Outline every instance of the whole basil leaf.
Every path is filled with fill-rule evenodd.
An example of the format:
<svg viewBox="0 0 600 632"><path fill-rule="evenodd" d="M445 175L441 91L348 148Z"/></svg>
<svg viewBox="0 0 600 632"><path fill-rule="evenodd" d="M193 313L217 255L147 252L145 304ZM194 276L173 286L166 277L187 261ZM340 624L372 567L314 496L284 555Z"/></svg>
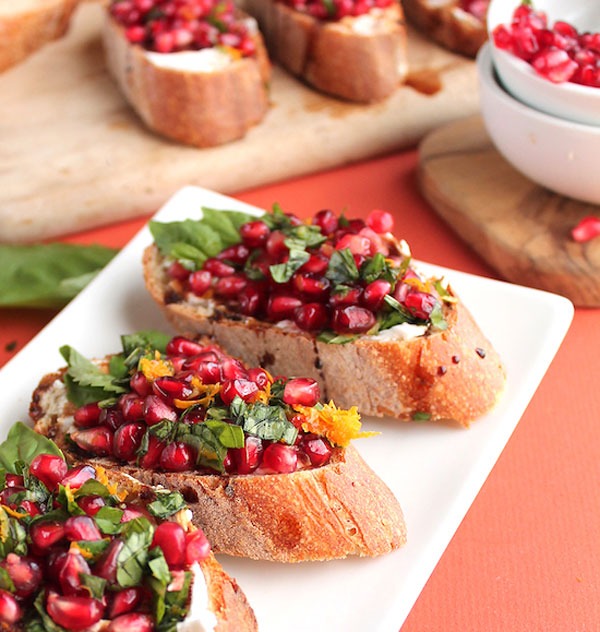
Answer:
<svg viewBox="0 0 600 632"><path fill-rule="evenodd" d="M117 557L117 569L116 576L118 584L124 588L138 586L143 579L148 558L148 550L151 544L153 536L153 528L150 522L145 518L139 517L126 523L121 534L124 544Z"/></svg>
<svg viewBox="0 0 600 632"><path fill-rule="evenodd" d="M75 296L116 254L117 250L98 245L80 245L60 243L50 244L18 245L0 245L0 307L60 308Z"/></svg>
<svg viewBox="0 0 600 632"><path fill-rule="evenodd" d="M14 474L17 473L16 466L19 461L23 462L29 465L34 458L40 454L51 454L59 456L64 459L63 454L56 444L49 439L39 434L21 422L16 422L9 431L6 440L0 444L0 464L6 471Z"/></svg>

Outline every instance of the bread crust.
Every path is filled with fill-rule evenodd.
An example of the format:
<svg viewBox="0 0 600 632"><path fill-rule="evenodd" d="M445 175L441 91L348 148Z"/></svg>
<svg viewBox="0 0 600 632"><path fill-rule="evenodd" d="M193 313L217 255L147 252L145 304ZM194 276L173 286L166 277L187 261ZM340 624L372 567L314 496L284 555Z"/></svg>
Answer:
<svg viewBox="0 0 600 632"><path fill-rule="evenodd" d="M195 473L172 473L142 469L128 464L119 464L118 470L148 485L161 485L181 492L193 513L196 524L202 528L210 542L214 552L261 560L284 562L315 561L342 558L352 555L373 557L387 553L400 547L406 542L406 528L401 508L392 492L364 461L354 448L336 449L327 465L286 474L220 476ZM63 450L69 461L74 463L87 462L115 470L115 461L104 458L85 458L66 438L67 428L63 421L72 415L74 407L62 398L56 398L57 381L62 383L62 372L45 376L33 394L30 411L36 431L53 439Z"/></svg>
<svg viewBox="0 0 600 632"><path fill-rule="evenodd" d="M0 72L22 61L28 56L49 42L61 37L67 32L71 16L80 0L37 0L33 3L25 1L24 6L20 6L22 1L14 3L10 0L1 0L5 4L11 4L5 8L0 7Z"/></svg>
<svg viewBox="0 0 600 632"><path fill-rule="evenodd" d="M286 69L320 91L350 101L367 103L380 101L392 94L407 74L406 49L406 37L401 6L396 3L385 9L373 9L368 16L361 16L364 22L367 18L372 24L372 32L364 32L356 27L360 18L347 17L335 22L321 21L274 0L246 0L245 7L258 21L265 38L271 57Z"/></svg>
<svg viewBox="0 0 600 632"><path fill-rule="evenodd" d="M474 57L487 38L486 24L475 16L461 8L457 0L447 0L443 2L431 0L402 0L406 17L431 38L446 48L469 57Z"/></svg>
<svg viewBox="0 0 600 632"><path fill-rule="evenodd" d="M308 333L288 330L263 321L233 313L224 306L210 301L212 309L207 309L208 302L200 299L192 303L173 293L158 249L152 244L145 250L143 259L145 283L152 297L178 332L211 335L226 351L252 365L259 364L274 374L311 377L319 382L323 399L332 399L341 407L357 406L362 415L395 417L402 420L413 419L416 412L435 420L454 420L465 427L493 408L501 395L505 384L505 371L500 358L460 299L445 306L447 329L408 340L392 340L363 336L351 343L337 345L320 342Z"/></svg>
<svg viewBox="0 0 600 632"><path fill-rule="evenodd" d="M126 99L149 129L178 142L199 147L209 147L219 145L242 138L255 125L263 119L269 108L268 93L268 84L270 77L270 65L261 35L257 31L253 37L256 48L256 55L235 60L223 69L209 72L195 72L158 66L152 63L142 47L131 44L126 38L122 27L107 14L104 25L103 36L107 67ZM239 17L247 17L241 11Z"/></svg>

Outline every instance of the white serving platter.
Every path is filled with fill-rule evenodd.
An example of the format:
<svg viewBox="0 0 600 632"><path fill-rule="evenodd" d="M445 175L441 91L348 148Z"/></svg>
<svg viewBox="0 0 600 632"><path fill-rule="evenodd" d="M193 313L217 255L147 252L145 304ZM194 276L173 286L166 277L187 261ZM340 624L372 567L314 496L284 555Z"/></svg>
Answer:
<svg viewBox="0 0 600 632"><path fill-rule="evenodd" d="M503 449L553 359L569 327L574 311L568 299L552 294L428 265L426 270L448 278L505 362L508 378L506 391L497 408L466 430L451 425L364 419L364 429L382 431L378 437L356 441L356 446L374 470L386 481L403 506L408 528L408 543L403 549L378 559L355 559L289 565L219 557L226 570L238 580L255 611L261 632L365 632L398 632L423 587ZM114 258L98 277L0 371L0 438L4 438L9 427L17 420L26 421L30 395L42 375L64 365L58 350L62 344L70 344L88 356L100 356L120 349L119 335L149 328L171 330L144 289L140 255L152 239L146 227ZM160 222L201 217L201 206L250 211L251 206L204 189L187 187L177 192L155 216Z"/></svg>

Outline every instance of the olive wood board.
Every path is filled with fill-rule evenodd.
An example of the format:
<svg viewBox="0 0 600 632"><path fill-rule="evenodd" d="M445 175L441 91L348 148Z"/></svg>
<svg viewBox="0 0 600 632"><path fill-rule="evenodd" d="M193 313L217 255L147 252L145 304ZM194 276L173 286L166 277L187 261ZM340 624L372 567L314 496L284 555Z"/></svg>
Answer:
<svg viewBox="0 0 600 632"><path fill-rule="evenodd" d="M385 101L374 105L351 104L321 95L275 66L271 86L271 107L264 121L239 141L205 150L172 143L150 132L127 105L105 69L101 39L102 6L85 3L78 8L68 36L41 49L23 63L0 75L0 242L24 242L46 239L154 212L176 190L189 183L229 193L333 167L412 146L436 126L479 110L475 62L444 50L410 29L408 41L410 80Z"/></svg>
<svg viewBox="0 0 600 632"><path fill-rule="evenodd" d="M571 199L552 192L534 183L512 167L495 148L486 131L481 116L475 115L443 125L426 136L419 145L419 180L422 193L433 208L449 225L452 229L508 281L553 292L567 297L577 306L600 307L600 238L579 244L571 238L570 231L585 215L600 215L600 207Z"/></svg>

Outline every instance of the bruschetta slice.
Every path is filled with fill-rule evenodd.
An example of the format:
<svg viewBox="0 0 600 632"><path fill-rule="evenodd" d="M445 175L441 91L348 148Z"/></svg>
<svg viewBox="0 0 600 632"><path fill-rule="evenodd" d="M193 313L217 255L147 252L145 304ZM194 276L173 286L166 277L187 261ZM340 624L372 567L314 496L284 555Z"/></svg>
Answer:
<svg viewBox="0 0 600 632"><path fill-rule="evenodd" d="M11 428L7 439L0 447L2 470L0 517L2 532L0 551L0 629L15 631L46 630L58 631L147 632L157 630L239 632L257 630L256 618L243 593L234 580L226 574L214 556L204 533L193 525L190 512L181 493L147 486L115 469L108 470L87 464L68 467L60 448L20 422Z"/></svg>
<svg viewBox="0 0 600 632"><path fill-rule="evenodd" d="M374 210L365 221L338 216L330 210L319 211L308 224L277 209L260 217L203 209L204 219L149 224L156 241L144 253L144 270L147 289L178 331L210 335L229 352L250 364L259 364L275 374L303 375L317 380L325 401L332 399L345 408L356 404L363 415L425 420L434 419L455 420L465 426L493 408L503 390L506 375L500 358L463 303L443 280L424 276L412 260L407 244L392 236L393 217L385 211Z"/></svg>
<svg viewBox="0 0 600 632"><path fill-rule="evenodd" d="M400 505L390 490L350 445L351 438L361 436L357 409L343 410L331 403L320 405L318 386L313 379L274 377L261 368L248 368L213 344L177 336L169 340L145 335L123 336L123 352L98 363L90 362L68 347L61 349L69 368L44 378L35 392L30 411L37 431L55 440L72 462L90 462L116 469L146 483L180 491L193 512L195 521L205 532L215 552L258 559L291 562L332 559L350 555L375 556L392 551L405 543L405 527Z"/></svg>
<svg viewBox="0 0 600 632"><path fill-rule="evenodd" d="M429 37L447 49L473 58L487 38L486 18L489 0L401 0L408 19L416 25Z"/></svg>
<svg viewBox="0 0 600 632"><path fill-rule="evenodd" d="M405 79L408 70L406 54L406 36L401 5L395 0L345 0L341 2L326 0L245 0L244 7L258 22L273 60L317 90L345 100L364 103L380 101L391 95Z"/></svg>
<svg viewBox="0 0 600 632"><path fill-rule="evenodd" d="M232 0L186 0L180 3L173 0L150 0L134 3L128 0L112 0L107 11L104 30L104 43L107 66L126 99L150 129L175 141L199 147L215 146L241 138L264 117L268 109L268 85L270 77L270 65L261 35L254 19L234 7Z"/></svg>

